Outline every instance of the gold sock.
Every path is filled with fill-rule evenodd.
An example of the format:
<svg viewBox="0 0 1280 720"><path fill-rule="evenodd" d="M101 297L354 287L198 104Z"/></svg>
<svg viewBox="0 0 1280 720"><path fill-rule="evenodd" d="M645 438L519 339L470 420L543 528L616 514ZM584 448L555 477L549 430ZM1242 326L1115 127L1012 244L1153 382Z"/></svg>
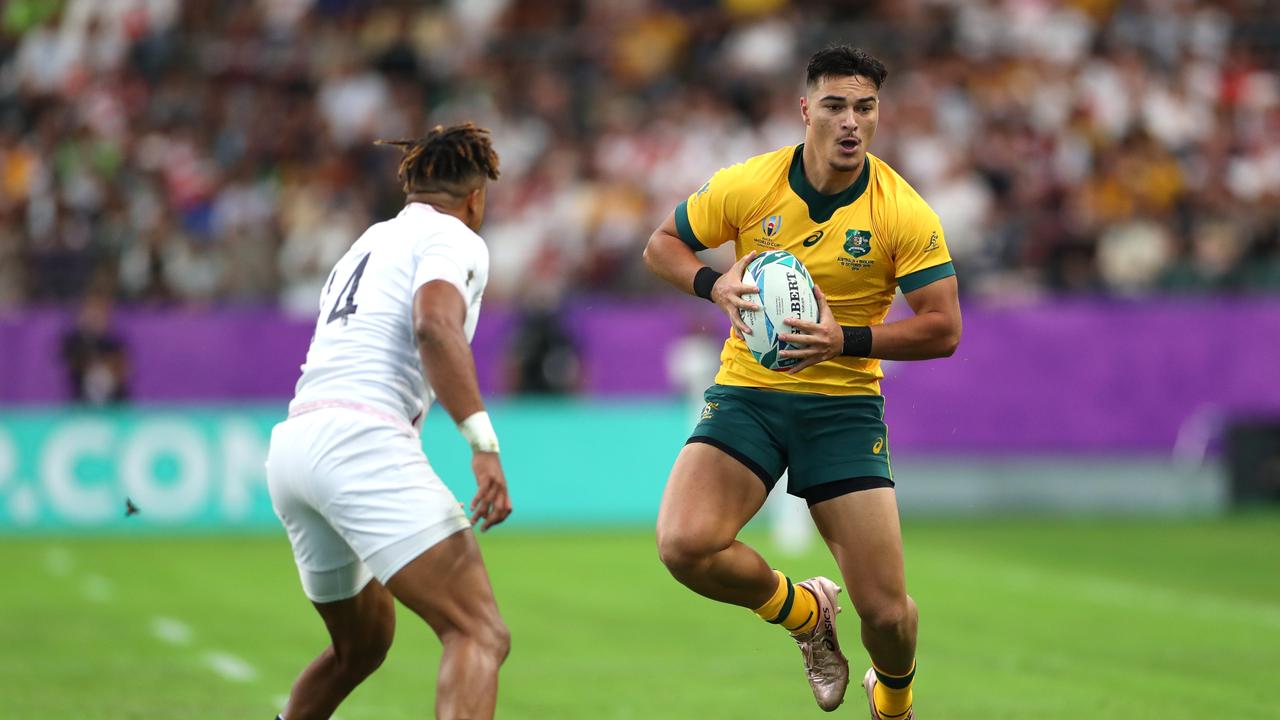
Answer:
<svg viewBox="0 0 1280 720"><path fill-rule="evenodd" d="M783 573L774 570L778 584L774 593L766 603L754 611L760 618L774 624L780 624L793 634L802 634L810 631L818 624L818 603L810 591L794 584Z"/></svg>
<svg viewBox="0 0 1280 720"><path fill-rule="evenodd" d="M905 675L897 676L886 673L873 665L877 680L874 690L874 702L878 713L885 720L899 720L906 717L912 708L913 696L912 688L917 664L913 660L910 670Z"/></svg>

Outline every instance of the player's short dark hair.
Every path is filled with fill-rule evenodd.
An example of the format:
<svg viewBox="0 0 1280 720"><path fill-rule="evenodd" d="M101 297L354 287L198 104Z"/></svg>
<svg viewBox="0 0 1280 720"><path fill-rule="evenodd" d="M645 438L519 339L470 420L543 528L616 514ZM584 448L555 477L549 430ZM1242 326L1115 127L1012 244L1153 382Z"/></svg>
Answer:
<svg viewBox="0 0 1280 720"><path fill-rule="evenodd" d="M376 144L393 145L401 148L404 154L398 169L398 177L406 194L442 192L457 197L463 197L485 179L496 180L499 176L499 159L492 146L488 131L469 122L448 127L437 125L421 138L400 140L376 140Z"/></svg>
<svg viewBox="0 0 1280 720"><path fill-rule="evenodd" d="M819 50L810 58L806 71L806 82L808 87L812 88L825 78L837 77L860 76L868 79L879 89L888 75L888 71L883 62L860 48L855 48L845 44L835 44Z"/></svg>

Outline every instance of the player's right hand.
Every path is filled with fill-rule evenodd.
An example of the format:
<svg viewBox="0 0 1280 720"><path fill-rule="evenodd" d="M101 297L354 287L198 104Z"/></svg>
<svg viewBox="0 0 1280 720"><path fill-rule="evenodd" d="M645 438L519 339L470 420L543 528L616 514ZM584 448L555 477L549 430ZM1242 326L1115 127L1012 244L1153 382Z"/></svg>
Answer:
<svg viewBox="0 0 1280 720"><path fill-rule="evenodd" d="M726 312L734 329L742 336L751 333L751 329L742 321L741 310L759 310L760 306L743 298L747 294L758 293L758 288L754 285L743 281L746 266L759 254L753 250L741 258L714 283L711 292L711 299Z"/></svg>
<svg viewBox="0 0 1280 720"><path fill-rule="evenodd" d="M473 452L472 465L477 484L477 492L470 505L472 525L484 520L480 528L482 532L504 521L513 511L504 474L498 453L486 452Z"/></svg>

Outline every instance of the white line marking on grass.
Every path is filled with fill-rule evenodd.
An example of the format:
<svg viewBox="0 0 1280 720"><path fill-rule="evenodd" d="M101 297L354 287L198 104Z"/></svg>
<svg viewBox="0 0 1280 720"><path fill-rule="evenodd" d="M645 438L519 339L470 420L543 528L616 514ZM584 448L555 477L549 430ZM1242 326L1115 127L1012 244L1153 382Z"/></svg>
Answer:
<svg viewBox="0 0 1280 720"><path fill-rule="evenodd" d="M1206 620L1266 625L1280 628L1280 605L1223 597L1205 593L1110 577L1098 574L1054 568L1049 570L1013 561L988 558L983 561L1006 586L1026 591L1040 591L1047 585L1068 586L1077 596L1100 604L1125 607L1141 607L1145 610L1190 615ZM970 557L964 561L971 564L978 561Z"/></svg>
<svg viewBox="0 0 1280 720"><path fill-rule="evenodd" d="M110 601L114 598L114 589L110 581L100 575L94 574L90 574L85 576L82 582L82 593L87 600L100 604L106 603Z"/></svg>
<svg viewBox="0 0 1280 720"><path fill-rule="evenodd" d="M1079 588L1093 600L1109 604L1144 607L1148 609L1159 608L1167 611L1189 613L1208 620L1220 620L1231 619L1249 623L1255 622L1280 628L1280 607L1263 603L1225 598L1197 592L1149 585L1096 576L1079 575Z"/></svg>
<svg viewBox="0 0 1280 720"><path fill-rule="evenodd" d="M151 626L152 634L159 639L173 645L189 645L193 635L191 627L182 621L168 617L158 616L151 619Z"/></svg>
<svg viewBox="0 0 1280 720"><path fill-rule="evenodd" d="M46 550L44 566L47 572L51 575L58 577L65 577L71 574L73 565L72 557L70 553L66 548L59 546L51 546Z"/></svg>
<svg viewBox="0 0 1280 720"><path fill-rule="evenodd" d="M257 671L246 661L230 653L222 651L210 651L204 655L205 662L214 673L225 679L236 682L248 682L257 678Z"/></svg>

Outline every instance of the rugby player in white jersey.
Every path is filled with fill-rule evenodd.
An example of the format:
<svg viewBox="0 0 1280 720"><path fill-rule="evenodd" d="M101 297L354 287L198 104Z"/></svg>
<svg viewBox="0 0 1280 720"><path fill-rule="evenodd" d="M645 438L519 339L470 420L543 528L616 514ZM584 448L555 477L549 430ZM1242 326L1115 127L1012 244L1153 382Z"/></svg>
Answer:
<svg viewBox="0 0 1280 720"><path fill-rule="evenodd" d="M498 160L485 130L466 124L435 128L421 139L390 142L405 151L398 172L407 196L405 207L395 218L370 226L336 265L322 291L316 328L287 418L273 429L267 466L271 499L290 539L303 588L326 625L332 643L299 675L280 718L295 720L330 717L343 699L381 664L394 638L394 597L425 620L444 645L434 704L437 718L492 718L495 707L499 667L509 652L509 633L502 619L470 524L479 522L483 531L503 521L512 509L498 453L498 441L480 396L470 347L488 274L488 249L476 233L484 215L487 181L498 177ZM418 435L421 419L433 400L441 403L473 449L472 465L478 488L468 515L429 465Z"/></svg>

